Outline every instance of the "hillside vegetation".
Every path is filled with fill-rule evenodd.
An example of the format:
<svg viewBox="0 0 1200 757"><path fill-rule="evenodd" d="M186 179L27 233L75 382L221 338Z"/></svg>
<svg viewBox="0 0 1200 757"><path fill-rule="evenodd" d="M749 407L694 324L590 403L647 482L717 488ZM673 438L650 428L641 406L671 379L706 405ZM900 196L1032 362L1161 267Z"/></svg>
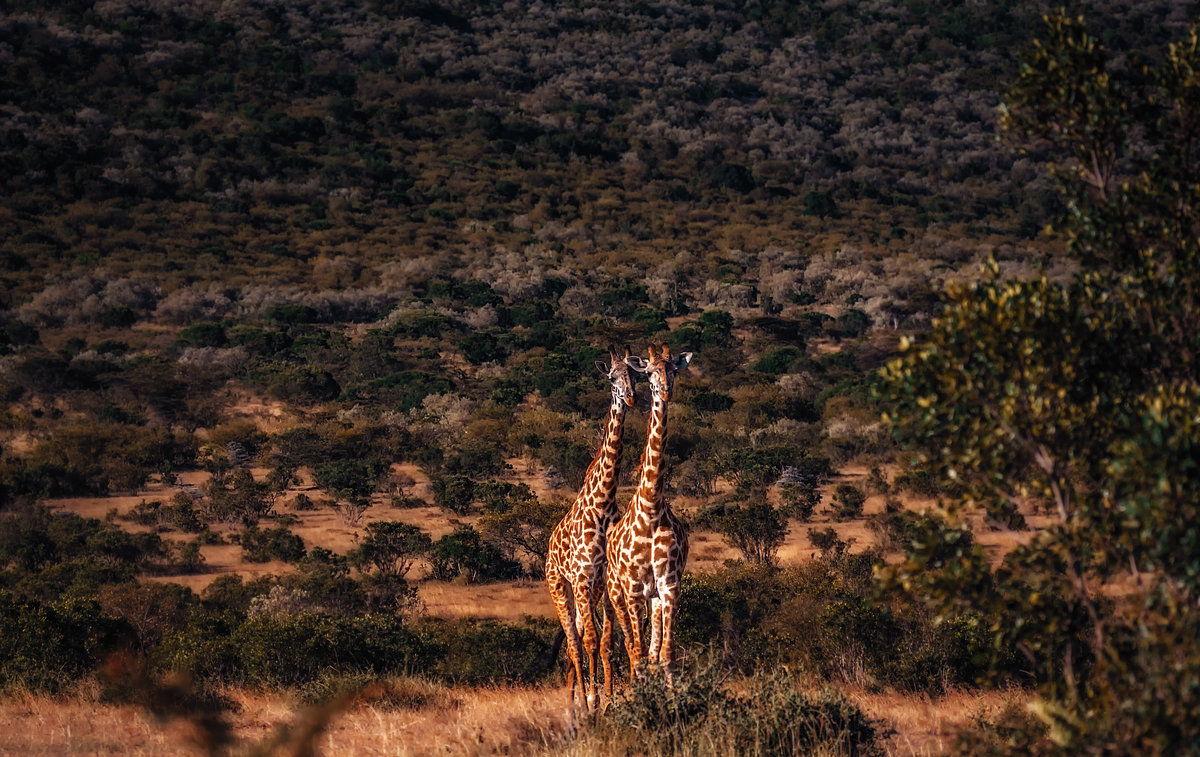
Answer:
<svg viewBox="0 0 1200 757"><path fill-rule="evenodd" d="M840 696L809 694L763 671L764 660L847 685L936 696L960 686L1018 685L1036 693L1041 711L998 713L963 742L963 750L1099 749L1106 743L1187 743L1190 700L1159 710L1147 692L1196 662L1177 641L1196 623L1192 558L1194 509L1196 303L1197 7L1195 2L1089 3L1084 26L1037 3L870 2L558 3L86 1L7 4L0 15L0 689L67 690L118 649L131 653L150 675L186 668L203 694L232 683L328 698L343 686L401 672L448 684L547 681L554 624L538 617L452 618L425 612L417 586L537 585L549 535L591 462L610 392L596 365L615 347L665 343L695 356L674 387L666 461L670 495L707 552L685 583L680 635L691 668L682 701L652 687L630 691L617 715L587 738L611 745L651 727L664 754L697 737L731 744L779 713L801 710L842 725L838 735L782 729L769 737L875 754L887 730ZM214 556L236 554L245 577L224 573L194 592L160 578L205 574ZM632 485L646 430L638 410L626 428L622 485ZM123 495L104 519L61 512L90 506ZM339 541L311 536L336 517ZM719 679L716 669L745 674L743 689ZM1121 717L1164 725L1135 733ZM1141 716L1112 708L1136 700Z"/></svg>

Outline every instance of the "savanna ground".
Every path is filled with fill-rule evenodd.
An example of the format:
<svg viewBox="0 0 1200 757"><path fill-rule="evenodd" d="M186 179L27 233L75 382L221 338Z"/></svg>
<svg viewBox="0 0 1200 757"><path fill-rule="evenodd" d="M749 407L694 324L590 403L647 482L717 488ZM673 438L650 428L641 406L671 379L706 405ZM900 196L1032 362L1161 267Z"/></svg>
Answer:
<svg viewBox="0 0 1200 757"><path fill-rule="evenodd" d="M453 686L414 678L392 680L387 697L355 703L332 717L326 729L310 740L320 753L378 755L461 754L620 754L627 746L608 744L587 731L587 721L569 710L563 680L536 686ZM0 754L45 755L168 755L203 750L204 740L191 722L155 720L142 707L108 701L98 683L86 680L60 696L23 691L0 700L0 719L9 726L0 732ZM957 733L1029 696L1021 690L951 690L941 696L897 693L865 685L839 683L838 689L882 726L888 755L931 755L947 753ZM530 617L555 617L544 583L530 578L474 585L430 578L428 564L418 564L412 572L424 612L441 618L470 617L517 621ZM379 494L357 523L350 524L331 508L290 512L297 520L290 527L310 548L320 546L342 554L353 548L368 523L384 519L410 522L436 538L478 517L450 515L434 506L394 508ZM243 746L267 744L305 718L311 707L294 694L227 687L222 690L234 742ZM777 555L783 566L807 561L819 553L807 537L809 528L833 528L851 551L889 547L871 527L869 517L884 510L884 495L869 494L860 517L838 521L823 504L808 524L793 520ZM175 582L199 592L221 575L236 574L250 578L295 570L284 562L249 563L235 542L203 545L204 573L144 576L144 580ZM144 501L169 500L174 493L200 486L209 473L182 472L173 486L153 481L137 492L116 496L52 500L51 507L96 519L124 515ZM690 572L712 571L740 556L719 533L698 528L691 533ZM1033 532L980 528L977 539L994 562ZM862 487L869 473L863 465L850 465L822 486L822 500L827 506L837 485L850 482ZM412 480L408 494L429 501L429 478L416 466L404 463L395 469ZM888 496L912 511L932 506L934 501L909 494ZM512 480L537 481L525 461L513 460ZM570 498L570 490L551 490L538 482L538 496ZM676 497L673 506L687 514L698 504L690 497ZM316 488L303 478L280 502ZM813 693L830 684L810 677L801 680L801 687ZM1042 520L1028 513L1031 528ZM121 520L126 529L144 528Z"/></svg>

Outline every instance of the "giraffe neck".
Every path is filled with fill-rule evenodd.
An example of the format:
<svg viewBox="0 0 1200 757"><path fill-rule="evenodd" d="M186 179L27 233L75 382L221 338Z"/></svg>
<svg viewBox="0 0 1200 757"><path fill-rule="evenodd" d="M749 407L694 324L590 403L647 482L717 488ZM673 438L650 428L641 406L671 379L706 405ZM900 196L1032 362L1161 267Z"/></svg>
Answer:
<svg viewBox="0 0 1200 757"><path fill-rule="evenodd" d="M604 434L601 440L600 448L586 474L583 490L586 494L585 500L591 503L593 509L616 512L617 467L623 446L623 426L626 408L625 402L614 395L611 403Z"/></svg>
<svg viewBox="0 0 1200 757"><path fill-rule="evenodd" d="M648 425L646 444L642 459L641 474L637 497L642 507L647 509L649 514L653 518L663 506L663 478L660 474L666 438L667 399L654 392Z"/></svg>

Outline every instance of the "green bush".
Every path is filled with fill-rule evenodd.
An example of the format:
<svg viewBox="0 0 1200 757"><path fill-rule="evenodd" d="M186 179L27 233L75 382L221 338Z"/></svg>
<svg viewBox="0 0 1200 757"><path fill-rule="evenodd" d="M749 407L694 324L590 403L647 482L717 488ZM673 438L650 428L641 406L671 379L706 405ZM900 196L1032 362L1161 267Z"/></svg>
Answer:
<svg viewBox="0 0 1200 757"><path fill-rule="evenodd" d="M437 474L431 477L431 488L435 504L442 509L460 515L464 515L468 513L475 499L475 484L468 476L460 474Z"/></svg>
<svg viewBox="0 0 1200 757"><path fill-rule="evenodd" d="M624 745L640 754L659 755L679 754L726 755L838 754L859 757L884 754L881 739L887 732L838 692L827 688L814 697L799 691L797 681L787 673L758 673L744 681L724 682L726 676L713 666L681 674L669 689L658 675L634 680L626 694L615 702L605 717L594 726L593 736L611 745Z"/></svg>
<svg viewBox="0 0 1200 757"><path fill-rule="evenodd" d="M780 509L783 514L801 521L807 521L811 519L816 507L821 503L821 493L814 482L803 482L802 483L786 484L781 487L781 504Z"/></svg>
<svg viewBox="0 0 1200 757"><path fill-rule="evenodd" d="M449 622L427 622L422 629L430 640L438 661L429 671L443 678L466 684L497 683L532 683L543 679L556 669L555 662L550 656L550 640L558 625L543 621L535 625L518 625L491 620L473 620L463 619Z"/></svg>
<svg viewBox="0 0 1200 757"><path fill-rule="evenodd" d="M475 583L516 578L523 573L520 564L503 554L496 546L484 540L480 534L468 525L463 525L435 542L430 556L433 577L442 580L451 580L462 576L469 583Z"/></svg>
<svg viewBox="0 0 1200 757"><path fill-rule="evenodd" d="M919 605L877 595L872 573L881 562L877 553L848 554L846 550L829 550L816 560L782 570L759 565L732 565L711 574L687 574L683 583L676 637L685 658L715 654L726 664L748 672L779 665L793 665L811 674L870 686L881 685L907 691L941 692L945 686L974 684L994 664L1001 680L1020 668L1011 649L992 651L986 639L987 620L968 612L935 624L932 615Z"/></svg>
<svg viewBox="0 0 1200 757"><path fill-rule="evenodd" d="M185 327L180 333L180 341L195 347L224 347L229 341L224 324L209 322L198 322Z"/></svg>
<svg viewBox="0 0 1200 757"><path fill-rule="evenodd" d="M771 505L764 501L755 501L747 505L736 507L719 518L717 524L718 529L723 535L727 543L739 550L746 561L760 564L775 565L778 550L789 530L785 517Z"/></svg>
<svg viewBox="0 0 1200 757"><path fill-rule="evenodd" d="M350 563L362 569L372 568L380 573L394 576L403 579L412 566L415 560L426 555L433 546L430 536L416 526L402 522L380 521L367 524L365 535L361 537L357 546L348 556Z"/></svg>
<svg viewBox="0 0 1200 757"><path fill-rule="evenodd" d="M750 366L751 370L772 374L780 374L787 373L796 362L804 357L803 351L796 347L789 345L768 348L759 359Z"/></svg>
<svg viewBox="0 0 1200 757"><path fill-rule="evenodd" d="M852 484L840 484L836 487L833 497L834 506L833 515L836 520L849 520L861 516L866 497L862 490Z"/></svg>
<svg viewBox="0 0 1200 757"><path fill-rule="evenodd" d="M69 595L51 603L19 598L5 590L0 590L0 690L23 687L36 690L59 690L71 682L95 670L105 653L113 651L134 638L133 631L126 623L104 616L95 600Z"/></svg>
<svg viewBox="0 0 1200 757"><path fill-rule="evenodd" d="M246 529L241 536L241 542L243 559L249 562L266 562L274 559L294 564L304 557L305 551L303 539L289 530L285 525L269 529L261 529L253 526Z"/></svg>

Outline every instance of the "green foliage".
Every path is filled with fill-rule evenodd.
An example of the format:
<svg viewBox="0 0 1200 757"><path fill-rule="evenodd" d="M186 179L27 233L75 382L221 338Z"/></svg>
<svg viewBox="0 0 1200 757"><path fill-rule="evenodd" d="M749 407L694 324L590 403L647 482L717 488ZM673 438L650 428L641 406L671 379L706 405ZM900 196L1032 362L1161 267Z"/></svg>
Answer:
<svg viewBox="0 0 1200 757"><path fill-rule="evenodd" d="M838 207L836 201L826 192L815 190L807 193L804 198L804 211L806 215L817 216L821 218L832 217L836 217L838 213Z"/></svg>
<svg viewBox="0 0 1200 757"><path fill-rule="evenodd" d="M772 665L791 665L818 676L912 691L940 692L944 686L974 683L994 664L998 680L1020 668L1009 646L993 654L985 617L967 612L936 624L930 612L898 595L877 592L872 573L881 563L878 553L852 554L843 542L833 544L817 559L783 570L755 564L731 564L717 573L685 575L676 634L682 648L693 654L716 652L725 663L750 672Z"/></svg>
<svg viewBox="0 0 1200 757"><path fill-rule="evenodd" d="M253 526L271 510L271 502L267 499L268 489L267 484L256 481L250 471L244 468L239 468L226 477L215 476L206 481L202 488L205 497L201 500L201 512L206 520L227 523L238 523L248 526Z"/></svg>
<svg viewBox="0 0 1200 757"><path fill-rule="evenodd" d="M747 562L768 565L776 564L778 549L788 532L786 517L764 500L754 500L747 505L733 508L719 519L717 527L729 544L739 550Z"/></svg>
<svg viewBox="0 0 1200 757"><path fill-rule="evenodd" d="M849 520L861 516L866 498L865 492L853 484L843 483L836 487L833 497L834 506L833 515L836 520Z"/></svg>
<svg viewBox="0 0 1200 757"><path fill-rule="evenodd" d="M158 429L143 429L120 424L95 423L61 427L47 438L37 444L29 454L14 464L0 468L5 480L5 485L13 496L39 497L105 493L111 490L133 490L164 466L179 466L193 463L196 451L194 441L189 435Z"/></svg>
<svg viewBox="0 0 1200 757"><path fill-rule="evenodd" d="M378 458L361 459L353 458L328 461L315 467L313 473L316 484L335 498L350 500L364 500L378 489L387 473L388 467L384 461Z"/></svg>
<svg viewBox="0 0 1200 757"><path fill-rule="evenodd" d="M389 521L380 521L367 524L366 533L348 556L351 563L363 569L370 567L381 573L403 578L411 568L415 560L426 555L432 547L432 539L418 527L406 523Z"/></svg>
<svg viewBox="0 0 1200 757"><path fill-rule="evenodd" d="M437 675L446 679L467 684L507 682L530 683L542 680L554 670L554 661L551 657L549 639L556 626L549 623L518 625L488 620L462 620L450 622L429 622L424 629L439 661L429 669Z"/></svg>
<svg viewBox="0 0 1200 757"><path fill-rule="evenodd" d="M275 559L290 563L298 562L306 555L303 539L289 530L285 525L267 529L262 529L252 526L242 532L240 539L243 560L259 563Z"/></svg>
<svg viewBox="0 0 1200 757"><path fill-rule="evenodd" d="M435 504L446 511L461 515L468 513L475 499L475 482L466 475L458 474L437 474L431 477L431 488Z"/></svg>
<svg viewBox="0 0 1200 757"><path fill-rule="evenodd" d="M0 689L21 688L55 690L94 670L104 652L116 648L120 641L132 635L127 625L103 616L96 602L75 597L65 597L58 601L47 603L19 598L7 591L0 589Z"/></svg>
<svg viewBox="0 0 1200 757"><path fill-rule="evenodd" d="M618 744L635 739L638 752L655 755L684 753L750 755L804 754L881 755L883 751L879 740L884 734L875 721L838 693L829 688L812 697L798 690L796 681L786 670L778 674L758 673L740 685L725 684L718 668L708 667L681 675L669 689L659 677L650 676L633 681L629 691L614 703L604 719L593 728L606 742Z"/></svg>
<svg viewBox="0 0 1200 757"><path fill-rule="evenodd" d="M815 482L810 481L783 485L781 489L782 502L780 510L783 514L801 521L807 521L811 519L816 507L820 504L821 494Z"/></svg>
<svg viewBox="0 0 1200 757"><path fill-rule="evenodd" d="M771 485L779 478L785 466L790 466L801 470L804 475L820 478L831 473L828 459L810 456L795 447L778 445L757 448L749 447L737 447L731 450L718 461L718 469L721 474L740 487L759 488Z"/></svg>
<svg viewBox="0 0 1200 757"><path fill-rule="evenodd" d="M198 322L185 327L180 333L180 340L192 346L199 347L224 347L229 341L224 324L209 322Z"/></svg>
<svg viewBox="0 0 1200 757"><path fill-rule="evenodd" d="M521 574L520 564L504 555L500 549L486 540L472 526L464 525L435 542L430 556L432 576L440 580L451 580L461 576L467 583L477 583L515 578Z"/></svg>
<svg viewBox="0 0 1200 757"><path fill-rule="evenodd" d="M520 491L505 497L501 503L489 503L484 494L485 512L478 524L480 533L491 543L496 545L509 554L523 558L530 576L541 577L548 553L550 536L565 514L569 505L564 501L545 502L535 496L526 485L520 484Z"/></svg>
<svg viewBox="0 0 1200 757"><path fill-rule="evenodd" d="M988 280L949 291L947 309L921 345L902 344L903 354L884 370L883 392L899 432L922 452L927 470L953 482L960 493L947 509L956 518L959 506L981 506L1004 522L1022 498L1042 505L1055 519L1035 540L1014 550L994 572L977 548L945 526L912 543L907 561L884 572L890 586L908 586L941 615L972 607L988 620L995 645L1020 648L1046 699L1036 711L1054 745L1068 753L1144 750L1148 741L1130 717L1158 718L1153 752L1193 747L1189 699L1178 710L1156 710L1153 691L1179 691L1192 655L1157 621L1164 599L1194 595L1200 579L1197 520L1200 395L1196 374L1200 238L1196 226L1196 131L1183 123L1200 105L1200 89L1179 73L1200 68L1200 35L1195 27L1150 67L1133 50L1123 57L1105 49L1078 18L1047 16L1047 38L1029 53L1009 98L1006 124L1024 141L1046 141L1059 161L1055 173L1070 213L1063 226L1070 250L1083 264L1070 281L1003 280L994 262ZM1095 587L1124 573L1147 590L1121 603L1104 600ZM1189 614L1168 601L1172 616L1186 626Z"/></svg>
<svg viewBox="0 0 1200 757"><path fill-rule="evenodd" d="M269 396L276 399L306 403L312 403L332 400L340 394L341 390L337 382L329 371L305 365L298 366L280 362L263 364L251 373L250 379L262 386Z"/></svg>
<svg viewBox="0 0 1200 757"><path fill-rule="evenodd" d="M778 347L773 347L767 350L756 362L751 365L752 370L773 374L780 374L789 372L793 364L804 357L804 353L799 348L789 345Z"/></svg>

